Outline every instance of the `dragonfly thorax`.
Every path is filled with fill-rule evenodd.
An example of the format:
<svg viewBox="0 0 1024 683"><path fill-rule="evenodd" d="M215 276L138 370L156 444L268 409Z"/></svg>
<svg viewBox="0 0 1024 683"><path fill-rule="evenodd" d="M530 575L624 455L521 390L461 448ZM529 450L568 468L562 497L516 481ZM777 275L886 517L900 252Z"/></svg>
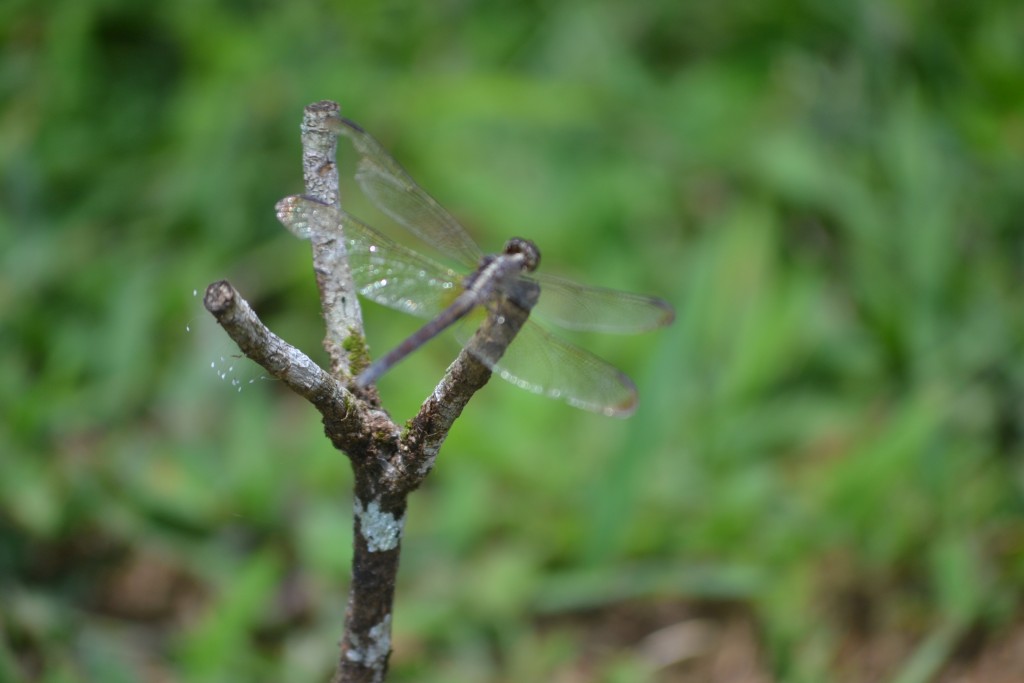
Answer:
<svg viewBox="0 0 1024 683"><path fill-rule="evenodd" d="M539 264L540 258L540 252L536 245L531 240L515 237L508 240L504 246L503 253L507 255L513 255L518 254L522 255L524 259L523 269L529 273L535 271Z"/></svg>

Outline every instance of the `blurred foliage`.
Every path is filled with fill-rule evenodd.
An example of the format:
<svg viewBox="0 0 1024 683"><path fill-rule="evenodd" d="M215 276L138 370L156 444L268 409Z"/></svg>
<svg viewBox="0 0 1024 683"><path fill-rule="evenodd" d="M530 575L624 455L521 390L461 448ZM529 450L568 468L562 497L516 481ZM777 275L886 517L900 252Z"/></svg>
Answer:
<svg viewBox="0 0 1024 683"><path fill-rule="evenodd" d="M642 408L628 423L584 414L495 383L475 399L451 435L428 485L412 498L395 622L393 681L570 680L637 680L654 675L628 641L614 654L579 662L588 628L536 628L543 615L598 613L621 604L725 602L746 605L755 615L765 668L783 681L863 680L850 647L876 636L903 643L884 671L905 681L928 680L969 633L980 644L1020 617L1024 579L1024 317L1022 313L1024 182L1024 6L1016 2L612 2L271 3L251 0L146 4L121 0L7 0L0 13L0 679L119 681L326 680L342 622L350 538L348 463L323 440L315 411L238 358L192 292L228 276L276 332L321 358L318 306L305 247L274 222L273 203L302 187L298 127L304 104L330 98L370 130L490 248L516 233L539 241L547 269L608 286L662 294L678 307L675 327L643 338L583 340L638 378ZM456 349L439 341L386 378L381 389L398 420L411 414ZM415 321L366 307L371 341L379 352L413 329Z"/></svg>

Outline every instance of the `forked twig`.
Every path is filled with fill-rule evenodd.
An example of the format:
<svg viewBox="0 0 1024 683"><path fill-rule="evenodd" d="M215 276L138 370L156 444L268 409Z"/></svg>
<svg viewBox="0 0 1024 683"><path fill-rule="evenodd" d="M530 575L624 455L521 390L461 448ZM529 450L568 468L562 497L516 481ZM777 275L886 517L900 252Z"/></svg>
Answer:
<svg viewBox="0 0 1024 683"><path fill-rule="evenodd" d="M209 285L203 303L245 354L310 402L322 413L327 438L350 458L354 474L354 552L349 596L334 683L381 683L385 679L390 651L393 601L407 497L428 475L450 428L474 393L488 381L492 372L469 351L476 348L486 358L500 357L530 313L520 302L500 299L476 334L459 355L404 432L381 408L375 391L357 389L351 378L368 363L361 313L346 256L344 240L322 235L313 236L313 261L326 327L324 344L332 363L330 373L320 368L309 357L271 332L226 280ZM340 112L337 103L326 101L307 106L302 125L303 165L306 193L322 202L341 208L335 159L337 135L329 123Z"/></svg>

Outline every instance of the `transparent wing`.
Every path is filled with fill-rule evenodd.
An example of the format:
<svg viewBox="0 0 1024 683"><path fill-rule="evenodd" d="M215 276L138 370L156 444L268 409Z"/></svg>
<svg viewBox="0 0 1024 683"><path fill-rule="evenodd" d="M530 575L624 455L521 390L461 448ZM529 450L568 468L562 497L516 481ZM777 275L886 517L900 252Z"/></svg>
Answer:
<svg viewBox="0 0 1024 683"><path fill-rule="evenodd" d="M431 246L475 269L483 253L458 221L419 186L375 139L354 122L338 118L338 131L350 139L360 156L356 178L362 189L378 208ZM541 274L533 278L542 285L542 295L536 311L545 319L567 329L620 333L632 333L654 329L671 323L675 313L668 303L658 298L586 286L558 277Z"/></svg>
<svg viewBox="0 0 1024 683"><path fill-rule="evenodd" d="M394 158L371 136L354 122L339 117L336 130L351 140L360 157L356 179L363 191L379 209L432 247L474 269L482 256L481 250L455 218L415 182Z"/></svg>
<svg viewBox="0 0 1024 683"><path fill-rule="evenodd" d="M300 238L309 239L314 235L344 235L353 279L361 295L377 303L405 313L425 318L432 318L447 307L463 289L461 275L391 240L349 214L309 198L300 196L289 196L276 205L278 219L287 229Z"/></svg>
<svg viewBox="0 0 1024 683"><path fill-rule="evenodd" d="M471 352L503 379L527 391L562 400L575 407L613 417L627 417L635 411L637 404L637 389L631 379L615 367L586 351L548 332L532 320L528 319L500 359L489 358L471 348ZM463 345L471 338L479 323L481 309L456 328L456 334Z"/></svg>
<svg viewBox="0 0 1024 683"><path fill-rule="evenodd" d="M674 309L662 299L609 289L585 286L566 279L545 274L528 275L541 286L541 294L535 310L543 319L566 329L604 332L609 333L635 333L650 330L670 324L674 319Z"/></svg>

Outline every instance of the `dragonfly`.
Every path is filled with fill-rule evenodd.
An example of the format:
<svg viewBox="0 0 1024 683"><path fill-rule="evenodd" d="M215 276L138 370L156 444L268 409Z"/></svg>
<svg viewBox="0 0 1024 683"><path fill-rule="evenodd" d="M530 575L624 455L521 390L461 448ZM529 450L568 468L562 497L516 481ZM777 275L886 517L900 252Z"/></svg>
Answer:
<svg viewBox="0 0 1024 683"><path fill-rule="evenodd" d="M377 140L355 123L340 116L332 121L337 132L350 139L359 157L355 178L362 191L379 210L461 268L460 272L396 242L349 213L309 197L294 195L281 200L276 207L278 220L294 235L308 240L315 235L340 237L345 239L352 276L360 296L398 311L431 320L391 352L373 363L356 378L357 386L369 386L398 362L438 334L475 312L494 311L502 295L528 310L533 301L520 301L539 289L539 300L504 353L467 346L467 350L497 375L523 389L563 401L575 407L613 417L627 417L635 411L638 402L637 387L620 369L549 331L548 325L575 331L633 334L669 325L674 319L674 308L661 298L584 285L553 275L535 272L540 255L534 243L520 238L510 239L500 255L486 255L457 220L417 184ZM468 337L463 324L462 338Z"/></svg>

